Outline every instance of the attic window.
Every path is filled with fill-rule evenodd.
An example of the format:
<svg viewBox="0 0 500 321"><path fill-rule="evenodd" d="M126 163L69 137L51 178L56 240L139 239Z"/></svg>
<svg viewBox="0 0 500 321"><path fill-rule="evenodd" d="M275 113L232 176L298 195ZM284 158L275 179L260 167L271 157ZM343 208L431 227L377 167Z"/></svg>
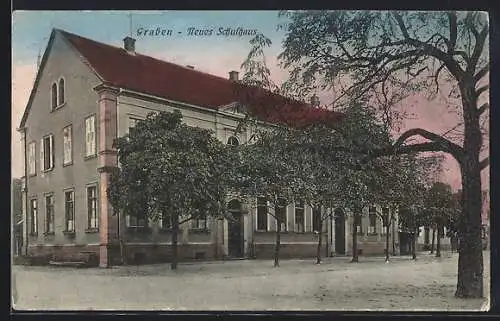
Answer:
<svg viewBox="0 0 500 321"><path fill-rule="evenodd" d="M64 105L65 101L65 82L64 78L61 77L58 81L53 83L51 86L51 110L54 110Z"/></svg>
<svg viewBox="0 0 500 321"><path fill-rule="evenodd" d="M237 138L233 136L229 137L229 138L227 142L228 145L234 146L238 146L239 144L239 142Z"/></svg>

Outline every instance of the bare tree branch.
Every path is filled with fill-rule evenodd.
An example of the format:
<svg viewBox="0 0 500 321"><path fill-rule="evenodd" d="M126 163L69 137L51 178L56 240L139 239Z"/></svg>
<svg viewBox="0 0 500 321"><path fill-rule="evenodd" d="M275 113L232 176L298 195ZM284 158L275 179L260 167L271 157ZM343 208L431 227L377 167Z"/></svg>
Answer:
<svg viewBox="0 0 500 321"><path fill-rule="evenodd" d="M454 156L457 160L461 158L463 153L463 149L458 145L439 135L423 129L421 128L415 128L409 130L402 134L394 144L394 148L398 149L398 147L402 145L407 139L413 136L420 136L427 139L439 144L441 147L441 151L448 152Z"/></svg>
<svg viewBox="0 0 500 321"><path fill-rule="evenodd" d="M474 76L474 82L478 82L481 79L487 74L489 73L490 67L488 63L487 65L483 66Z"/></svg>
<svg viewBox="0 0 500 321"><path fill-rule="evenodd" d="M490 107L489 103L485 103L479 107L478 110L478 114L480 115L486 111Z"/></svg>
<svg viewBox="0 0 500 321"><path fill-rule="evenodd" d="M450 38L448 42L447 41L448 49L448 54L453 56L455 48L457 39L457 19L456 12L449 12L447 14L450 26L449 27Z"/></svg>
<svg viewBox="0 0 500 321"><path fill-rule="evenodd" d="M478 97L484 92L490 88L489 84L488 84L486 85L485 85L481 87L476 90L476 97Z"/></svg>
<svg viewBox="0 0 500 321"><path fill-rule="evenodd" d="M479 165L481 170L489 166L489 160L490 162L489 156L487 157L481 161L480 160L480 164Z"/></svg>

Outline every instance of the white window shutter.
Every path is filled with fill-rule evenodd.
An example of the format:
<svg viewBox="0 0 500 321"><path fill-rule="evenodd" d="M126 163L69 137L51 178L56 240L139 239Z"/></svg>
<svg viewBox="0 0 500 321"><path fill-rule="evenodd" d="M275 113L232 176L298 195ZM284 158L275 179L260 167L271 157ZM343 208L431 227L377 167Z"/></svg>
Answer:
<svg viewBox="0 0 500 321"><path fill-rule="evenodd" d="M42 137L40 145L40 169L41 171L45 170L44 165L44 151L45 147L44 144L44 140Z"/></svg>
<svg viewBox="0 0 500 321"><path fill-rule="evenodd" d="M91 137L90 130L90 122L91 118L87 118L85 121L85 127L86 145L86 156L89 156L91 153L91 144L90 135Z"/></svg>

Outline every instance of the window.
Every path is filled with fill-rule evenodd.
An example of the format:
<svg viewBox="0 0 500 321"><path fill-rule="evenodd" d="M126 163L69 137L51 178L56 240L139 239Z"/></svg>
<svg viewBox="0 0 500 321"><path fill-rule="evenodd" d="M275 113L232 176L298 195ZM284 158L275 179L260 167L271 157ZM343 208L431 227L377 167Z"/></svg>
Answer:
<svg viewBox="0 0 500 321"><path fill-rule="evenodd" d="M239 142L237 138L233 136L232 136L228 138L227 144L233 146L238 146L239 144Z"/></svg>
<svg viewBox="0 0 500 321"><path fill-rule="evenodd" d="M301 201L295 203L295 232L304 232L304 206L303 202L299 202Z"/></svg>
<svg viewBox="0 0 500 321"><path fill-rule="evenodd" d="M362 231L362 223L361 216L356 214L355 213L354 218L356 228L356 232L359 233L363 232Z"/></svg>
<svg viewBox="0 0 500 321"><path fill-rule="evenodd" d="M200 215L192 220L192 228L195 229L207 229L207 217L204 215Z"/></svg>
<svg viewBox="0 0 500 321"><path fill-rule="evenodd" d="M373 206L369 208L369 226L368 233L371 234L375 234L376 232L376 224L377 220L376 207L373 207Z"/></svg>
<svg viewBox="0 0 500 321"><path fill-rule="evenodd" d="M75 229L74 224L74 192L72 191L66 191L65 194L65 231L72 232L74 232Z"/></svg>
<svg viewBox="0 0 500 321"><path fill-rule="evenodd" d="M98 229L98 224L97 203L97 190L96 186L91 186L87 187L87 199L88 221L88 229Z"/></svg>
<svg viewBox="0 0 500 321"><path fill-rule="evenodd" d="M172 228L172 216L171 214L167 212L163 212L161 218L159 222L161 224L159 224L162 229L168 229Z"/></svg>
<svg viewBox="0 0 500 321"><path fill-rule="evenodd" d="M88 156L87 157L96 155L96 140L95 119L95 115L93 115L85 119L85 137L86 141L85 156Z"/></svg>
<svg viewBox="0 0 500 321"><path fill-rule="evenodd" d="M313 231L319 232L321 223L321 210L318 208L314 208L312 213L313 217Z"/></svg>
<svg viewBox="0 0 500 321"><path fill-rule="evenodd" d="M135 128L136 125L137 127L137 125L139 121L140 123L141 119L129 117L129 133L131 133L133 128Z"/></svg>
<svg viewBox="0 0 500 321"><path fill-rule="evenodd" d="M53 135L49 135L42 138L41 143L40 153L41 171L45 171L53 169L54 165L54 156L53 139Z"/></svg>
<svg viewBox="0 0 500 321"><path fill-rule="evenodd" d="M28 171L29 175L36 175L36 144L35 142L31 142L28 146Z"/></svg>
<svg viewBox="0 0 500 321"><path fill-rule="evenodd" d="M58 85L58 106L61 106L65 101L65 82L63 78L60 78Z"/></svg>
<svg viewBox="0 0 500 321"><path fill-rule="evenodd" d="M57 108L58 104L58 95L57 84L55 83L53 83L51 87L51 109L54 110Z"/></svg>
<svg viewBox="0 0 500 321"><path fill-rule="evenodd" d="M142 228L148 227L148 222L147 218L140 216L142 217L127 215L125 219L126 219L126 226L130 228L131 228L144 227Z"/></svg>
<svg viewBox="0 0 500 321"><path fill-rule="evenodd" d="M32 199L30 202L30 217L31 229L31 233L32 235L36 235L38 232L38 210L37 201L36 199Z"/></svg>
<svg viewBox="0 0 500 321"><path fill-rule="evenodd" d="M278 221L277 223L280 224L281 230L282 231L286 231L287 229L286 210L286 203L284 199L278 199L277 203L275 207L275 214Z"/></svg>
<svg viewBox="0 0 500 321"><path fill-rule="evenodd" d="M257 230L266 231L267 231L267 216L268 218L267 211L267 199L262 197L258 197L257 200Z"/></svg>
<svg viewBox="0 0 500 321"><path fill-rule="evenodd" d="M46 213L46 221L45 230L46 234L53 233L54 233L55 228L54 227L54 196L52 195L48 195L45 197Z"/></svg>
<svg viewBox="0 0 500 321"><path fill-rule="evenodd" d="M72 126L70 125L63 129L63 165L67 165L72 163Z"/></svg>

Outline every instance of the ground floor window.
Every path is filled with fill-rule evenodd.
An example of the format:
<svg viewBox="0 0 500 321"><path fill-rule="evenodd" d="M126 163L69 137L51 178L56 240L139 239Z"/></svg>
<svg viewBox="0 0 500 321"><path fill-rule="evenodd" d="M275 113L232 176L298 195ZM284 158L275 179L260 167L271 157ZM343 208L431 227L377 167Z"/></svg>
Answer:
<svg viewBox="0 0 500 321"><path fill-rule="evenodd" d="M208 228L207 221L207 216L205 215L202 215L198 216L192 220L192 228L195 229L206 229Z"/></svg>
<svg viewBox="0 0 500 321"><path fill-rule="evenodd" d="M280 224L281 230L282 231L286 231L287 229L286 207L286 201L283 199L278 199L277 203L275 207L275 215L278 222L276 223Z"/></svg>
<svg viewBox="0 0 500 321"><path fill-rule="evenodd" d="M304 203L302 202L296 202L295 205L295 232L304 232Z"/></svg>
<svg viewBox="0 0 500 321"><path fill-rule="evenodd" d="M73 232L75 228L74 225L74 192L72 191L66 191L65 194L65 226L66 231L71 232Z"/></svg>
<svg viewBox="0 0 500 321"><path fill-rule="evenodd" d="M55 229L54 218L55 214L54 213L54 196L52 195L48 195L45 197L46 213L45 232L48 233L54 233Z"/></svg>
<svg viewBox="0 0 500 321"><path fill-rule="evenodd" d="M262 197L258 197L260 198L257 198L257 230L263 231L267 231L267 199Z"/></svg>

